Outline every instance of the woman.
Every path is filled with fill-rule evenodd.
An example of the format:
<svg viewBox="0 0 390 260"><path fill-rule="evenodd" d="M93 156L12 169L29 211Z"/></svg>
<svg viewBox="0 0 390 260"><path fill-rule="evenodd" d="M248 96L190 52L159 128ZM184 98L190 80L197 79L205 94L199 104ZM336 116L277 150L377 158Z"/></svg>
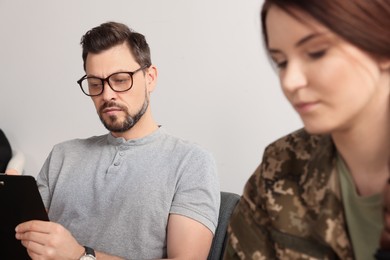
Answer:
<svg viewBox="0 0 390 260"><path fill-rule="evenodd" d="M331 0L311 1L265 0L262 11L262 25L264 41L268 52L277 68L283 93L301 118L304 128L277 140L266 148L261 164L246 184L243 195L233 215L228 229L229 239L224 259L374 259L383 227L382 204L382 193L389 176L390 138L390 0L351 0L345 1Z"/></svg>

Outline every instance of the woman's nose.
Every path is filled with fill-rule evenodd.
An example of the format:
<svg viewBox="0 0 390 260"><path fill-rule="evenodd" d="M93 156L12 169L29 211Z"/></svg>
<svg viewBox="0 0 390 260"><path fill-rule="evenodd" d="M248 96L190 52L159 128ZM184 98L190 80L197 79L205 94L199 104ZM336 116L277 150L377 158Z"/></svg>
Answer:
<svg viewBox="0 0 390 260"><path fill-rule="evenodd" d="M284 91L290 93L295 91L300 88L307 86L308 83L307 76L303 67L300 63L291 61L287 66L283 72L282 70L281 77L281 84Z"/></svg>

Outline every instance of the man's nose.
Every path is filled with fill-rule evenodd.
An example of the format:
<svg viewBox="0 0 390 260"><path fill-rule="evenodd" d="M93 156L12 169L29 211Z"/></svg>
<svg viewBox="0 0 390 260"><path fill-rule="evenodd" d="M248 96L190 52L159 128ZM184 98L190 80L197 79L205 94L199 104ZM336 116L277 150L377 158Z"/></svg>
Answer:
<svg viewBox="0 0 390 260"><path fill-rule="evenodd" d="M103 83L103 90L102 94L103 100L107 101L115 99L116 95L116 93L110 86L107 80L104 80Z"/></svg>

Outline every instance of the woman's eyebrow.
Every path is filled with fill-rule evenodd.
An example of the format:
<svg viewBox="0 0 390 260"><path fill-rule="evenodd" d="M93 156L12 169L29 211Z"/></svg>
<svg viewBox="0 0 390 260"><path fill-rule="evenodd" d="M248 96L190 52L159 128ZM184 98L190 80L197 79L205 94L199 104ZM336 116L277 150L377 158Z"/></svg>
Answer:
<svg viewBox="0 0 390 260"><path fill-rule="evenodd" d="M295 47L298 47L315 38L316 38L320 37L324 35L324 33L312 33L314 34L310 34L304 37L298 41L295 45Z"/></svg>
<svg viewBox="0 0 390 260"><path fill-rule="evenodd" d="M294 46L297 47L298 47L313 39L320 37L326 34L322 32L320 33L313 33L306 36L302 38L298 41L296 42ZM274 48L270 48L267 50L271 53L280 53L282 52L278 49Z"/></svg>

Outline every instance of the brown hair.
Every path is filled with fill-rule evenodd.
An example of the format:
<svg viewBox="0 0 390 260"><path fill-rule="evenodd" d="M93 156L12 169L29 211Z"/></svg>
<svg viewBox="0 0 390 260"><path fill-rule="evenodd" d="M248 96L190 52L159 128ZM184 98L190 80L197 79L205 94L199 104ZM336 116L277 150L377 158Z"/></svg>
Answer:
<svg viewBox="0 0 390 260"><path fill-rule="evenodd" d="M86 61L88 53L92 53L97 54L112 47L125 42L127 43L134 57L138 64L142 67L148 67L152 64L151 61L150 49L148 43L143 35L134 31L125 25L121 23L113 22L108 22L100 25L89 30L86 34L82 36L81 40L82 50L83 66L85 71L86 65Z"/></svg>
<svg viewBox="0 0 390 260"><path fill-rule="evenodd" d="M390 0L265 0L261 13L262 31L265 44L268 46L268 35L266 29L266 19L269 8L274 5L290 14L295 15L292 10L299 10L308 14L335 33L352 44L376 57L390 59Z"/></svg>

